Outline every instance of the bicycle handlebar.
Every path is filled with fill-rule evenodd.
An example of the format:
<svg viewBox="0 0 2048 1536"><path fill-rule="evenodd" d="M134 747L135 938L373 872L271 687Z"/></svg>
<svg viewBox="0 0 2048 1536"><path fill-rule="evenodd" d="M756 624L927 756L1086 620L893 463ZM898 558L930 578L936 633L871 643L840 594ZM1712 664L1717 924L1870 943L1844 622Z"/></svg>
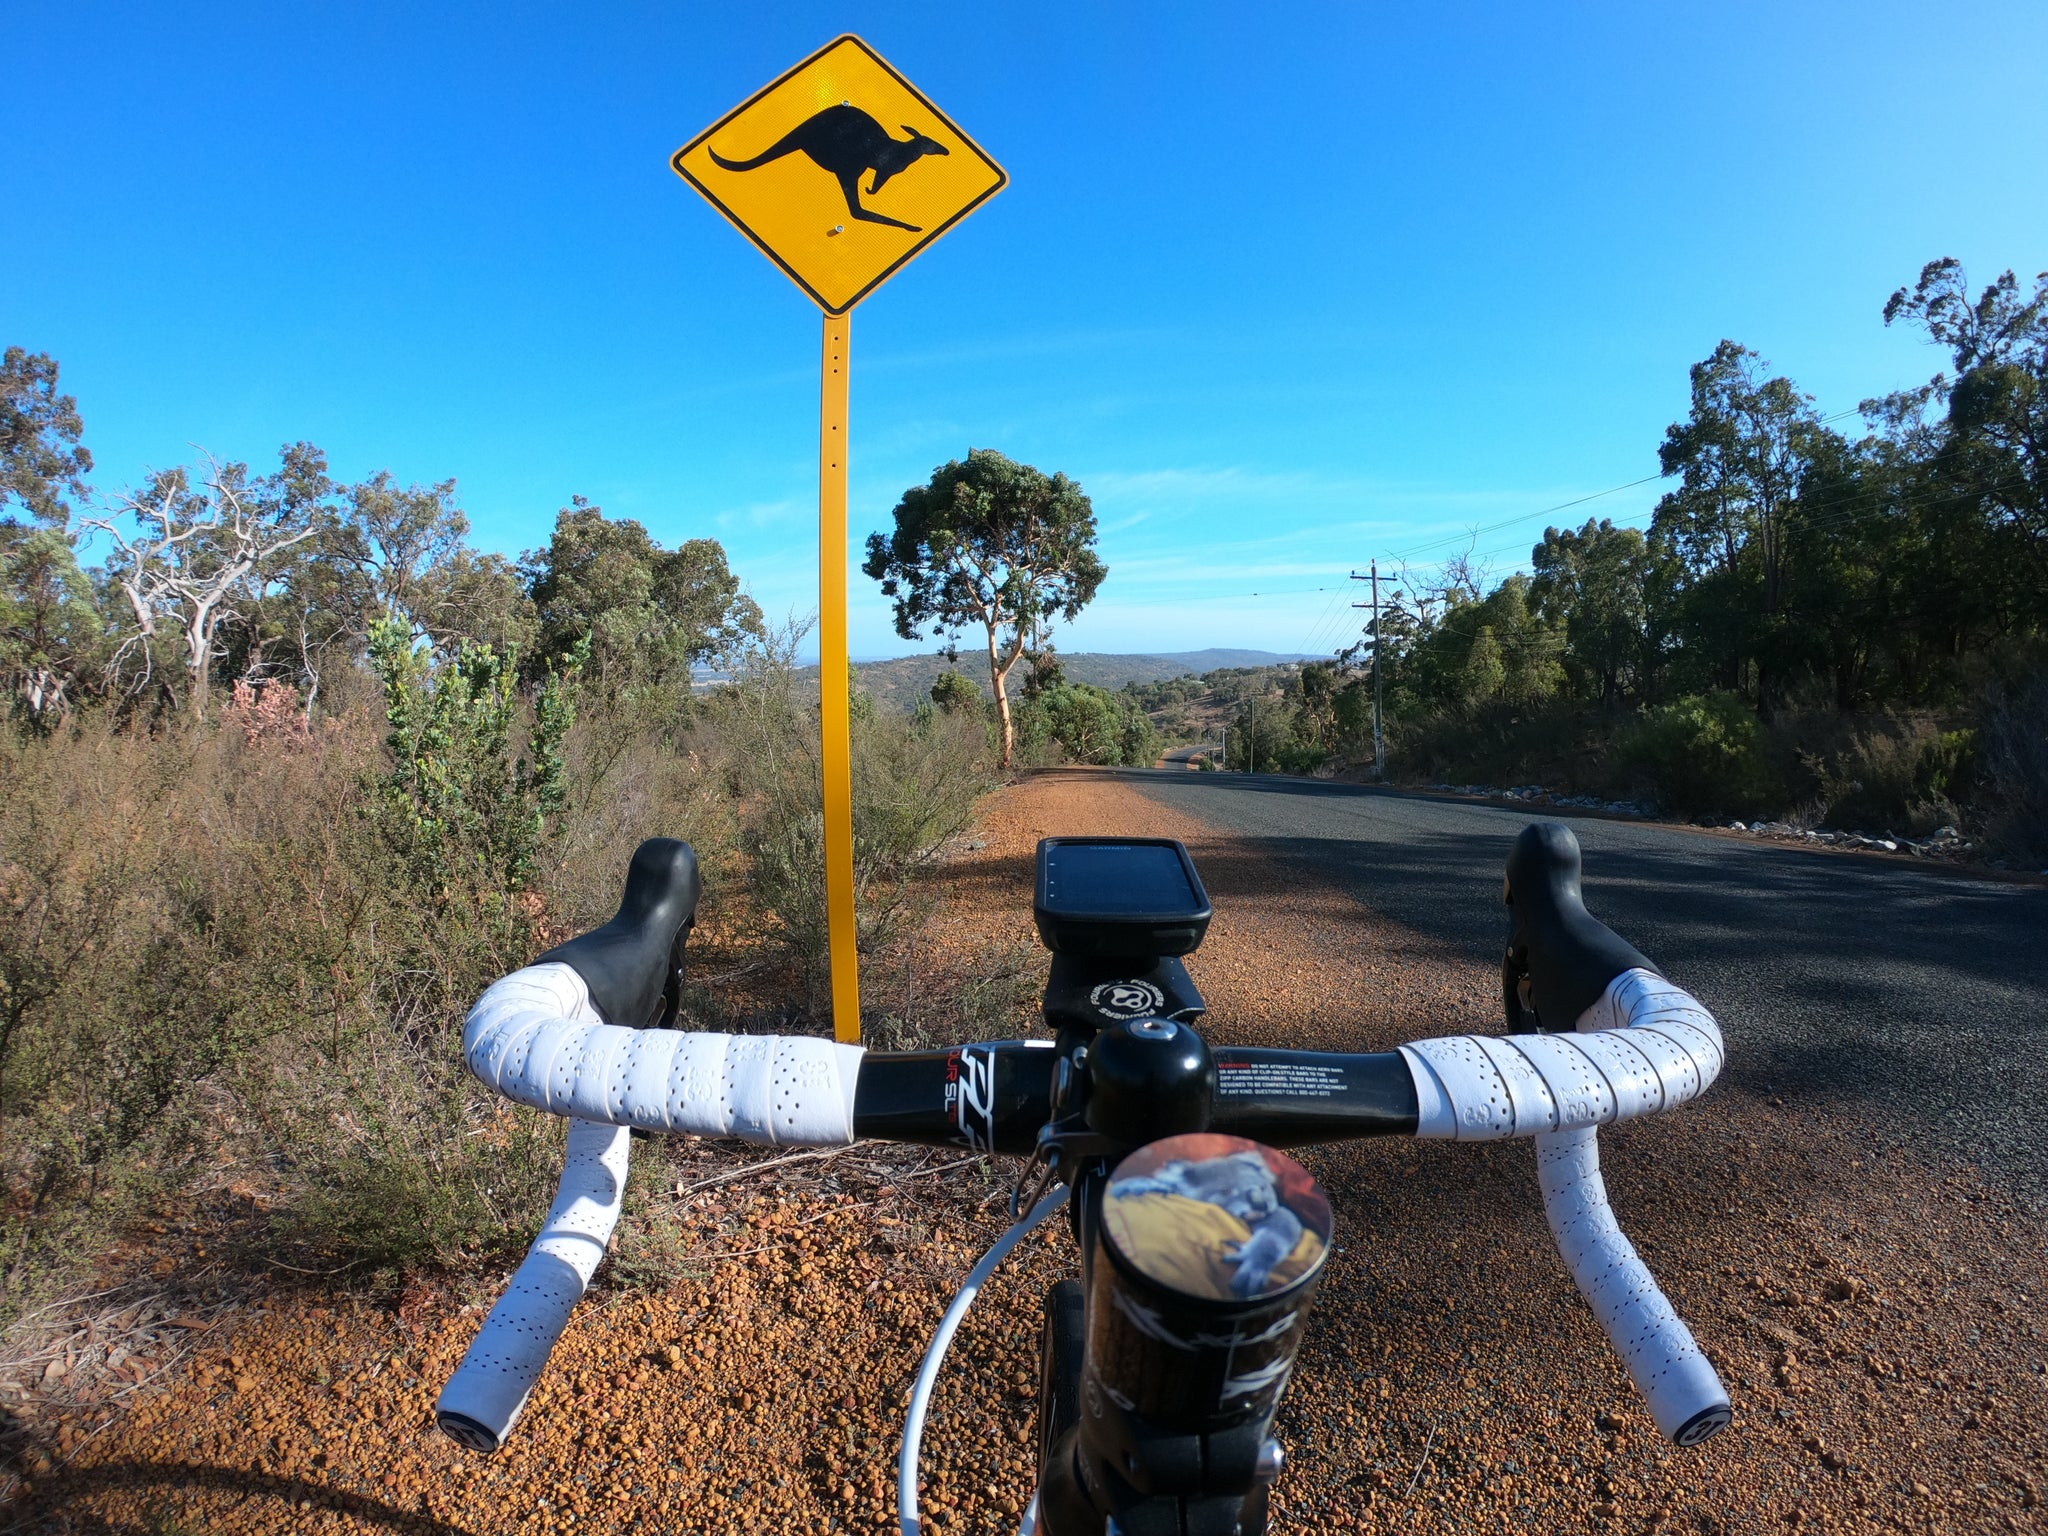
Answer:
<svg viewBox="0 0 2048 1536"><path fill-rule="evenodd" d="M765 1145L826 1146L853 1141L854 1088L863 1049L811 1036L758 1036L626 1027L605 1022L580 971L567 960L543 960L495 983L473 1007L464 1030L464 1054L470 1070L483 1083L515 1102L574 1119L664 1133L730 1137Z"/></svg>
<svg viewBox="0 0 2048 1536"><path fill-rule="evenodd" d="M466 1448L482 1452L496 1451L519 1416L607 1248L621 1209L630 1145L630 1130L578 1119L571 1121L565 1169L557 1198L538 1237L436 1404L438 1426Z"/></svg>
<svg viewBox="0 0 2048 1536"><path fill-rule="evenodd" d="M568 1168L547 1223L437 1405L439 1424L465 1447L494 1451L509 1433L605 1249L620 1209L630 1129L733 1137L767 1146L835 1146L865 1135L1021 1154L1053 1113L1053 1052L1042 1042L993 1042L942 1052L886 1054L808 1036L728 1036L606 1021L673 1017L696 892L696 864L686 845L657 838L636 852L619 916L488 988L466 1021L463 1052L473 1074L505 1097L572 1120ZM1730 1421L1729 1399L1713 1369L1615 1221L1598 1170L1596 1127L1677 1106L1705 1091L1724 1063L1723 1039L1709 1012L1587 913L1579 897L1577 846L1567 829L1534 825L1518 838L1508 877L1516 925L1505 968L1511 1019L1571 1018L1577 1033L1439 1037L1368 1055L1219 1048L1211 1129L1284 1144L1400 1133L1464 1140L1534 1138L1547 1218L1566 1264L1666 1437L1696 1445ZM1521 966L1531 1005L1518 1011Z"/></svg>

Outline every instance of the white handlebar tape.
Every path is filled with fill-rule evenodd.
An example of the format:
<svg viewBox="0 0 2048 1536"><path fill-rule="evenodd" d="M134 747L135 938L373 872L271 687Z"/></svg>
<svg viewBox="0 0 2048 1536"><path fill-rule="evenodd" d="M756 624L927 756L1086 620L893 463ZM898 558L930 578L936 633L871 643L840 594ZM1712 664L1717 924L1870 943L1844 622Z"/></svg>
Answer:
<svg viewBox="0 0 2048 1536"><path fill-rule="evenodd" d="M1652 972L1638 968L1620 974L1577 1022L1577 1034L1439 1038L1401 1047L1418 1090L1418 1135L1465 1140L1534 1137L1546 1215L1565 1263L1604 1331L1618 1350L1661 1432L1682 1446L1696 1445L1731 1422L1730 1399L1715 1371L1617 1223L1608 1202L1598 1163L1597 1126L1678 1106L1705 1091L1724 1062L1724 1043L1712 1015L1688 993Z"/></svg>
<svg viewBox="0 0 2048 1536"><path fill-rule="evenodd" d="M1535 1139L1538 1177L1552 1233L1573 1279L1626 1366L1661 1433L1680 1446L1698 1445L1732 1421L1730 1398L1717 1374L1619 1226L1610 1208L1599 1168L1596 1126L1538 1134Z"/></svg>
<svg viewBox="0 0 2048 1536"><path fill-rule="evenodd" d="M567 1159L558 1194L540 1234L436 1404L437 1424L460 1444L477 1451L495 1451L510 1432L606 1250L620 1212L628 1165L630 1131L575 1119L569 1129Z"/></svg>
<svg viewBox="0 0 2048 1536"><path fill-rule="evenodd" d="M1722 1036L1710 1013L1684 990L1640 967L1620 974L1578 1022L1578 1034L1442 1037L1401 1046L1418 1094L1418 1136L1464 1140L1508 1139L1625 1120L1677 1106L1699 1095L1716 1078L1724 1060Z"/></svg>
<svg viewBox="0 0 2048 1536"><path fill-rule="evenodd" d="M580 976L568 965L553 962L523 968L492 985L469 1013L464 1032L464 1053L472 1073L507 1098L556 1115L665 1133L729 1136L766 1145L828 1146L852 1143L855 1084L863 1048L808 1036L754 1036L628 1028L603 1023Z"/></svg>

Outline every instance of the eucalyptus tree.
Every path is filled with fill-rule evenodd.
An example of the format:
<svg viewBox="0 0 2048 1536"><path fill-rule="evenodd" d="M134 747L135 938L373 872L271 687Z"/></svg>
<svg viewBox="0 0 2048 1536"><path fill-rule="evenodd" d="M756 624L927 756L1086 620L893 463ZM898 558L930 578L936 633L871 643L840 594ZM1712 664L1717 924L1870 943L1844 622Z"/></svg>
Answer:
<svg viewBox="0 0 2048 1536"><path fill-rule="evenodd" d="M539 622L535 665L560 661L588 638L587 681L612 695L629 689L656 690L687 700L693 666L730 655L764 635L763 615L731 570L723 546L714 539L690 539L666 549L636 520L609 517L580 495L559 512L549 545L526 555L520 564Z"/></svg>
<svg viewBox="0 0 2048 1536"><path fill-rule="evenodd" d="M105 535L114 546L105 566L107 578L128 609L133 626L114 652L115 668L127 668L133 690L160 683L195 718L204 718L215 664L224 652L224 631L241 620L294 549L319 532L295 486L304 468L302 444L283 450L280 470L270 477L252 478L246 465L207 458L197 478L184 465L153 474L143 488L122 495L111 513L85 520L83 526ZM156 675L160 650L184 676L182 691Z"/></svg>
<svg viewBox="0 0 2048 1536"><path fill-rule="evenodd" d="M1897 420L1911 420L1928 404L1946 408L1931 466L1952 497L1971 500L1995 537L2006 576L2020 572L2032 599L2031 622L2048 622L2048 272L2037 275L2028 293L2009 269L1972 298L1962 265L1951 257L1927 263L1912 289L1897 289L1884 308L1884 322L1913 321L1950 354L1953 373L1939 372L1927 385L1871 403ZM1991 569L1984 575L1996 582L2000 571Z"/></svg>
<svg viewBox="0 0 2048 1536"><path fill-rule="evenodd" d="M83 423L74 397L58 393L59 365L53 357L12 345L0 359L0 512L13 503L26 510L36 523L63 528L70 514L65 494L82 499L89 493L85 478L94 465L92 455L81 443Z"/></svg>
<svg viewBox="0 0 2048 1536"><path fill-rule="evenodd" d="M1614 711L1629 693L1639 698L1647 692L1656 657L1650 616L1661 550L1639 529L1615 526L1609 519L1589 519L1579 530L1548 528L1531 555L1530 599L1545 622L1565 635L1561 658L1574 691Z"/></svg>
<svg viewBox="0 0 2048 1536"><path fill-rule="evenodd" d="M1050 475L989 449L970 449L968 457L939 466L927 484L906 490L895 509L893 531L870 535L863 569L893 601L896 632L911 641L928 631L949 636L977 626L985 633L991 685L1000 724L1003 766L1010 766L1016 733L1006 681L1020 658L1043 647L1044 631L1055 620L1071 621L1093 598L1108 571L1095 552L1097 527L1092 505L1080 486L1063 474Z"/></svg>
<svg viewBox="0 0 2048 1536"><path fill-rule="evenodd" d="M1823 424L1812 400L1784 376L1770 376L1767 362L1750 348L1724 339L1707 359L1692 366L1690 416L1669 428L1658 452L1663 473L1680 477L1680 486L1659 500L1652 530L1672 543L1684 568L1686 619L1692 653L1709 657L1721 683L1738 686L1751 668L1757 707L1769 713L1786 664L1785 599L1787 532L1809 466L1832 434Z"/></svg>
<svg viewBox="0 0 2048 1536"><path fill-rule="evenodd" d="M13 701L30 723L44 725L74 703L96 661L102 625L88 578L78 567L69 533L70 497L86 498L93 455L82 444L83 422L74 397L59 392L59 366L55 358L14 345L0 357L0 674ZM16 508L29 514L26 524L14 514Z"/></svg>

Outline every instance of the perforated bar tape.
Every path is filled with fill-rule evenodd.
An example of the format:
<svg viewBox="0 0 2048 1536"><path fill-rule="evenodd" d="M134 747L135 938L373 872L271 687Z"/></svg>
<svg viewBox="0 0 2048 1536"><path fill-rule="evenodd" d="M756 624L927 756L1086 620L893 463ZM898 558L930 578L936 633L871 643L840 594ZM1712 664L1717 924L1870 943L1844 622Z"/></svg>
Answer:
<svg viewBox="0 0 2048 1536"><path fill-rule="evenodd" d="M1578 1034L1442 1037L1400 1047L1418 1091L1418 1136L1466 1140L1507 1139L1625 1120L1675 1107L1701 1094L1719 1073L1724 1059L1722 1036L1710 1013L1686 992L1651 971L1635 969L1618 976L1578 1023Z"/></svg>
<svg viewBox="0 0 2048 1536"><path fill-rule="evenodd" d="M520 1414L553 1349L604 1254L620 1212L630 1144L630 1130L578 1120L570 1125L566 1165L557 1198L537 1239L436 1404L437 1423L453 1438L472 1450L496 1451Z"/></svg>
<svg viewBox="0 0 2048 1536"><path fill-rule="evenodd" d="M580 976L568 965L552 963L525 968L492 985L471 1011L464 1032L465 1059L474 1075L507 1098L571 1119L567 1161L557 1199L540 1234L436 1405L439 1425L472 1450L493 1451L510 1432L609 1243L621 1206L632 1128L742 1139L772 1145L842 1145L852 1142L852 1108L861 1048L809 1037L767 1037L630 1029L603 1023Z"/></svg>
<svg viewBox="0 0 2048 1536"><path fill-rule="evenodd" d="M1715 1371L1619 1226L1608 1202L1598 1160L1596 1127L1541 1134L1535 1138L1538 1175L1552 1234L1581 1294L1624 1361L1660 1432L1681 1446L1696 1445L1731 1422L1730 1398Z"/></svg>
<svg viewBox="0 0 2048 1536"><path fill-rule="evenodd" d="M464 1053L471 1071L497 1093L552 1114L664 1133L727 1136L767 1145L830 1146L853 1141L853 1101L861 1047L805 1036L741 1036L613 1026L600 1021L582 978L566 964L550 963L523 968L494 984L471 1010L464 1032Z"/></svg>
<svg viewBox="0 0 2048 1536"><path fill-rule="evenodd" d="M1719 1377L1621 1229L1608 1203L1598 1159L1597 1126L1674 1107L1700 1095L1716 1078L1725 1058L1722 1036L1709 1012L1686 992L1652 972L1636 968L1616 978L1569 1035L1441 1038L1402 1047L1417 1089L1419 1135L1469 1140L1533 1137L1546 1215L1564 1263L1631 1375L1661 1432L1680 1445L1697 1445L1731 1421L1730 1401Z"/></svg>

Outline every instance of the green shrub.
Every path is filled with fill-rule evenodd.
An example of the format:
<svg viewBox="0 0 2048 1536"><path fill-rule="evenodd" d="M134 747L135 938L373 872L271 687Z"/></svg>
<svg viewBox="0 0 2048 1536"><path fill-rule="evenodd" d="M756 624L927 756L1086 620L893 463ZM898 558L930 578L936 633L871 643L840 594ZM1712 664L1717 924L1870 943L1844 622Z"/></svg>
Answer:
<svg viewBox="0 0 2048 1536"><path fill-rule="evenodd" d="M948 668L940 673L929 690L929 700L936 707L948 713L979 713L985 706L983 694L978 685L956 669Z"/></svg>
<svg viewBox="0 0 2048 1536"><path fill-rule="evenodd" d="M1624 794L1629 788L1628 774L1615 763L1612 719L1603 712L1567 698L1552 698L1528 705L1498 701L1481 706L1439 710L1421 718L1395 720L1388 728L1389 758L1396 776L1412 781L1490 784L1503 786L1537 783L1569 793ZM1369 760L1369 739L1362 755Z"/></svg>
<svg viewBox="0 0 2048 1536"><path fill-rule="evenodd" d="M518 892L530 881L545 825L564 805L562 743L575 717L568 690L588 646L578 646L566 675L549 670L535 698L529 754L514 757L511 734L520 712L516 656L500 656L492 647L464 642L453 662L435 669L430 652L415 644L408 624L388 618L372 627L368 659L384 688L391 766L380 782L377 800L383 825L412 882L428 894L444 894L457 884L481 884L497 892Z"/></svg>
<svg viewBox="0 0 2048 1536"><path fill-rule="evenodd" d="M1688 696L1649 711L1620 738L1621 760L1648 777L1662 801L1672 809L1687 814L1754 816L1778 810L1785 796L1767 758L1764 727L1744 700L1735 693L1719 692Z"/></svg>
<svg viewBox="0 0 2048 1536"><path fill-rule="evenodd" d="M0 1156L10 1217L0 1244L0 1316L81 1259L151 1197L181 1183L202 1158L251 1129L249 1065L288 1039L301 1054L351 1039L362 950L384 909L361 875L368 838L359 810L369 735L338 730L319 738L245 739L233 730L158 736L119 732L103 717L84 717L43 739L0 739Z"/></svg>
<svg viewBox="0 0 2048 1536"><path fill-rule="evenodd" d="M1848 746L1827 755L1803 754L1804 763L1818 782L1827 825L1848 830L1895 830L1918 836L1963 819L1957 803L1968 798L1976 760L1976 731L1944 730L1927 718L1889 720L1877 728L1853 733Z"/></svg>
<svg viewBox="0 0 2048 1536"><path fill-rule="evenodd" d="M1989 834L2001 852L2035 867L2048 866L2048 681L2037 679L1994 699L1987 708L1984 733L1984 775L1990 805Z"/></svg>
<svg viewBox="0 0 2048 1536"><path fill-rule="evenodd" d="M1250 698L1229 723L1225 743L1225 768L1245 772L1293 772L1284 764L1295 760L1300 743L1296 712L1282 700L1265 697Z"/></svg>
<svg viewBox="0 0 2048 1536"><path fill-rule="evenodd" d="M1088 684L1063 682L1045 690L1035 701L1043 719L1046 732L1072 762L1101 766L1146 766L1157 759L1160 744L1156 729L1136 700Z"/></svg>

